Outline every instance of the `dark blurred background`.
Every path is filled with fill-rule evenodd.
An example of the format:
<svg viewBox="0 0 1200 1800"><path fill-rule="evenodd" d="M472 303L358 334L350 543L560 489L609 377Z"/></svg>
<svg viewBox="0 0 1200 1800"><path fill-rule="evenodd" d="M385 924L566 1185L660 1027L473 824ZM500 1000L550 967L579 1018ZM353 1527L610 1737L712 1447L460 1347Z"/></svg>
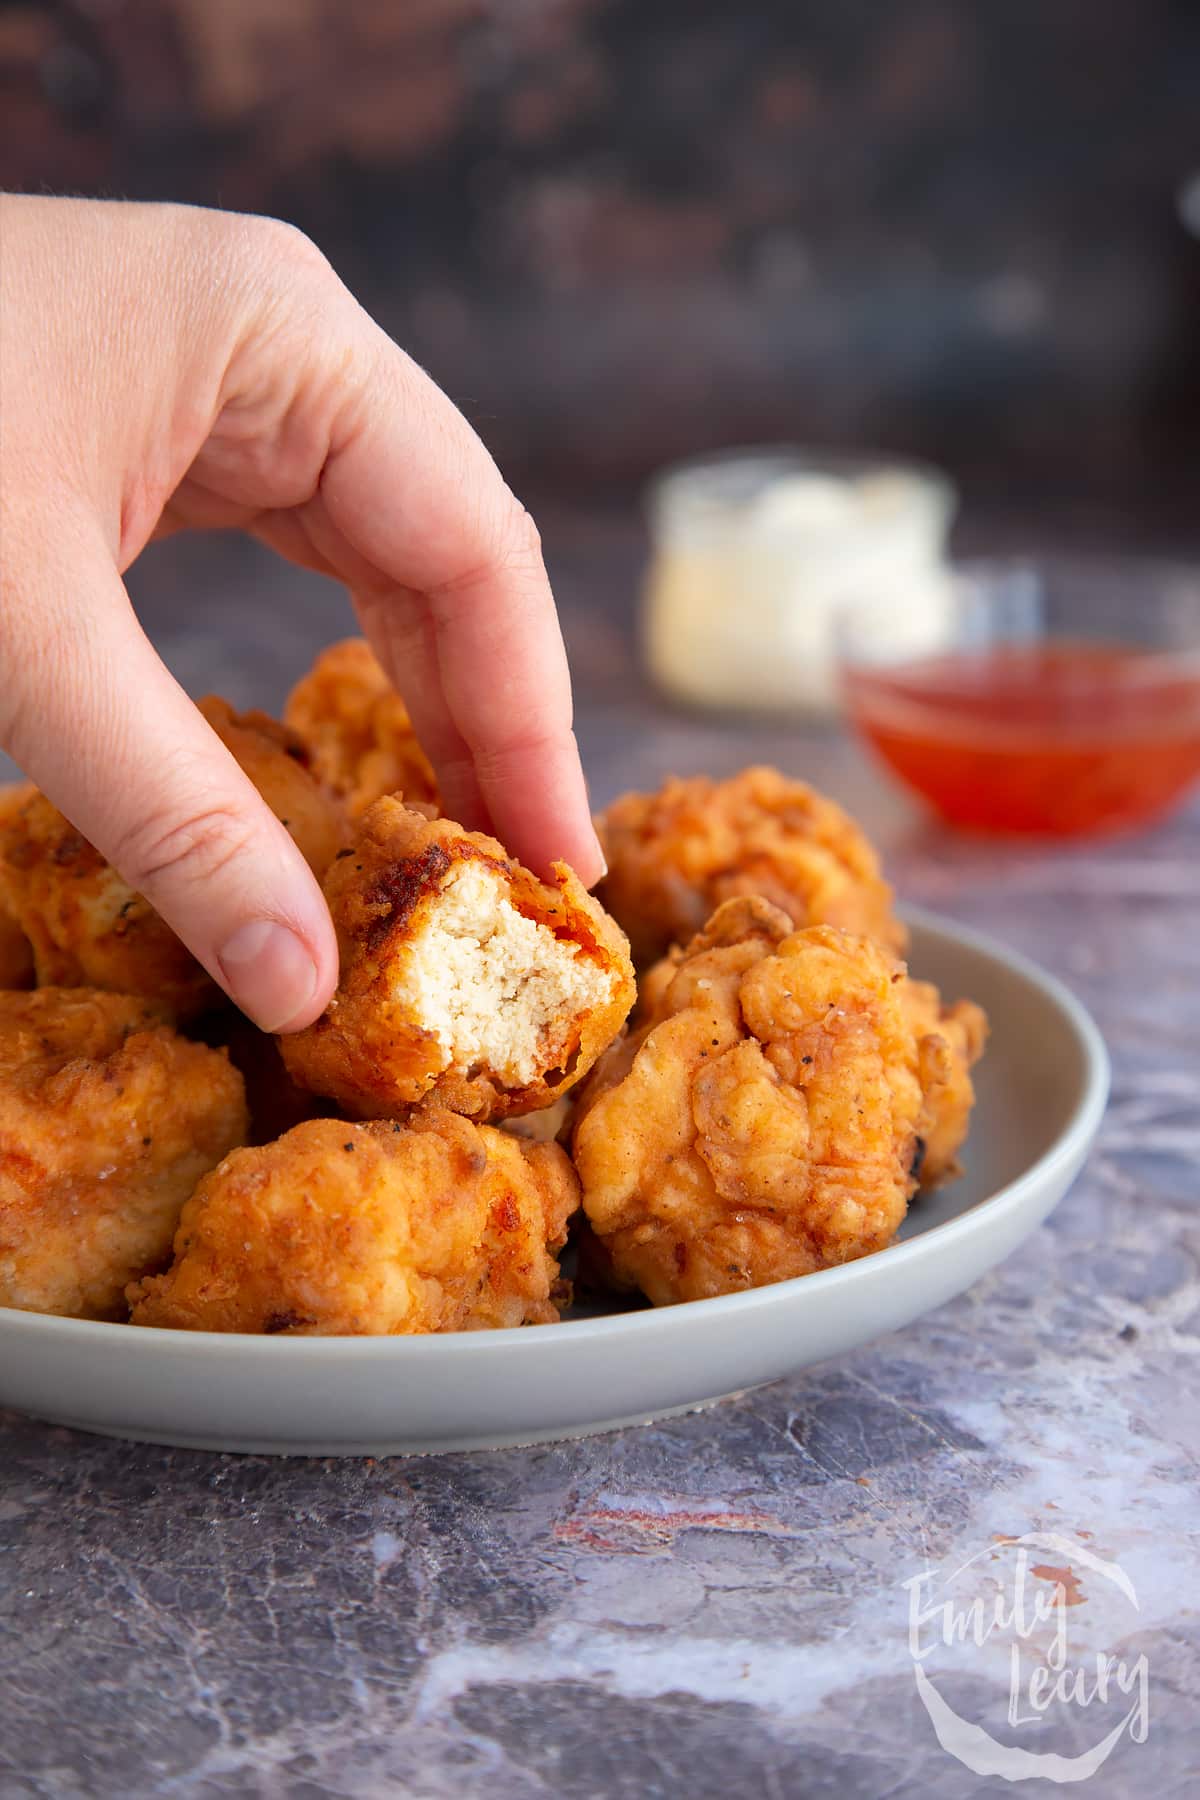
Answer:
<svg viewBox="0 0 1200 1800"><path fill-rule="evenodd" d="M912 452L948 465L973 499L997 506L1083 506L1189 536L1200 469L1200 241L1185 228L1185 184L1200 168L1200 7L1192 0L845 0L825 5L768 0L86 0L0 4L0 173L6 186L162 198L281 214L309 231L377 315L464 407L526 495L623 493L662 460L707 446L771 438Z"/></svg>

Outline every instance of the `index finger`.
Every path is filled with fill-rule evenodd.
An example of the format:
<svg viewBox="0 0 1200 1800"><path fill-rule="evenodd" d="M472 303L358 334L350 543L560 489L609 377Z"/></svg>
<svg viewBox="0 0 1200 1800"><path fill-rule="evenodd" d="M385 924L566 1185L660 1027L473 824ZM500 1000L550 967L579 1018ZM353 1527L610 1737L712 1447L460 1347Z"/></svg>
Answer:
<svg viewBox="0 0 1200 1800"><path fill-rule="evenodd" d="M366 341L334 428L318 491L323 522L343 539L357 565L350 578L368 634L409 707L451 803L461 793L465 812L478 797L496 834L519 859L542 872L561 857L589 884L602 874L603 859L591 820L572 720L570 682L561 632L536 530L472 428L430 379L356 307Z"/></svg>

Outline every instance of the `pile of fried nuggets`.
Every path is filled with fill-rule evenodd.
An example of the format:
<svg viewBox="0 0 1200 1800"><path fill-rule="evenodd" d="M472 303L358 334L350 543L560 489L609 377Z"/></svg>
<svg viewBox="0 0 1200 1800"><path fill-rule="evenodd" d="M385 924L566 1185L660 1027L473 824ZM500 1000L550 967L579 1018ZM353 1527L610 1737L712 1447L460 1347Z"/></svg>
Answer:
<svg viewBox="0 0 1200 1800"><path fill-rule="evenodd" d="M954 1175L973 1100L970 1069L983 1048L986 1019L969 1001L948 1007L897 960L906 940L871 845L835 804L768 768L749 769L729 781L671 780L656 795L625 795L598 822L610 870L596 899L560 864L547 884L511 860L498 843L439 816L436 783L403 707L365 643L354 639L326 650L289 699L285 724L208 698L200 708L322 878L340 942L341 983L326 1012L309 1029L274 1041L236 1014L160 918L33 787L10 788L0 799L0 1306L192 1330L306 1334L421 1333L554 1322L572 1297L559 1258L572 1233L580 1284L668 1305L799 1276L886 1247L918 1186Z"/></svg>

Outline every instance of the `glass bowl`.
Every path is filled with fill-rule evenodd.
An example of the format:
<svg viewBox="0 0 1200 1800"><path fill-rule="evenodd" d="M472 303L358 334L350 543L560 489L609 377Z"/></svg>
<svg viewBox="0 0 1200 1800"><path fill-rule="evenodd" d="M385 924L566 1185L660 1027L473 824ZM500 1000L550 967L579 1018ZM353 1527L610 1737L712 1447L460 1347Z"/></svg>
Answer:
<svg viewBox="0 0 1200 1800"><path fill-rule="evenodd" d="M974 830L1064 838L1132 828L1168 810L1200 777L1200 569L1115 559L961 567L947 585L944 610L918 632L896 633L893 603L880 595L855 597L838 614L836 640L843 696L850 721L896 777L951 824Z"/></svg>

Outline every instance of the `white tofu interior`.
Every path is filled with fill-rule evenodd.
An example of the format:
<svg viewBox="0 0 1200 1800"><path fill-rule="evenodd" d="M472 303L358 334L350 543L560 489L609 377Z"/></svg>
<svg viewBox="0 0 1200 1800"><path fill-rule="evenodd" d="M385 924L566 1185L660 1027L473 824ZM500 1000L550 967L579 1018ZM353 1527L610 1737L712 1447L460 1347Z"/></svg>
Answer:
<svg viewBox="0 0 1200 1800"><path fill-rule="evenodd" d="M480 1064L509 1088L525 1085L544 1073L555 1045L562 1042L564 1022L603 1003L611 994L612 976L547 927L522 915L508 899L501 876L473 860L456 866L429 907L423 929L412 945L403 983L404 996L447 1052L446 1066L468 1069Z"/></svg>

